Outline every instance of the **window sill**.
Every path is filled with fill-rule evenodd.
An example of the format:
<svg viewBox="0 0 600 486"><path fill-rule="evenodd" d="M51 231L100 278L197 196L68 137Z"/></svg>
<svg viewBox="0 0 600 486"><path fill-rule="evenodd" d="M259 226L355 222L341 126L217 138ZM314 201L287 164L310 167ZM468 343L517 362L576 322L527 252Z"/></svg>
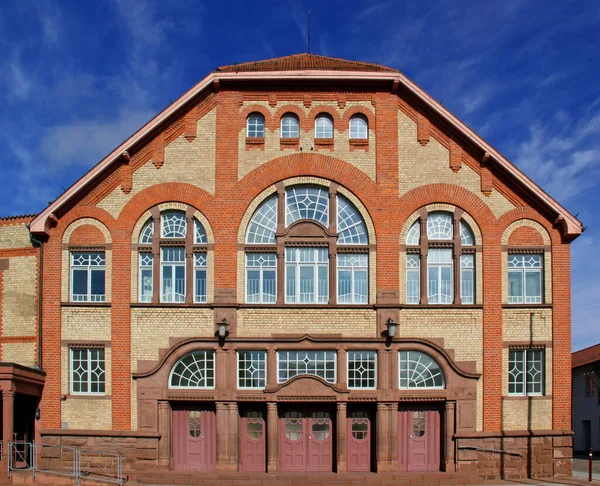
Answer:
<svg viewBox="0 0 600 486"><path fill-rule="evenodd" d="M501 306L505 309L517 309L538 308L552 308L554 304L542 303L540 304L504 304Z"/></svg>
<svg viewBox="0 0 600 486"><path fill-rule="evenodd" d="M112 396L107 394L95 394L91 393L85 394L86 393L83 393L79 394L70 394L64 395L62 396L62 400L73 399L98 399L102 400L107 399L112 399Z"/></svg>
<svg viewBox="0 0 600 486"><path fill-rule="evenodd" d="M265 142L264 137L246 137L246 150L259 149L264 151L264 146Z"/></svg>
<svg viewBox="0 0 600 486"><path fill-rule="evenodd" d="M112 307L110 302L61 302L61 307L84 307L88 308L91 307L108 308Z"/></svg>
<svg viewBox="0 0 600 486"><path fill-rule="evenodd" d="M369 139L349 139L349 141L350 151L357 150L363 150L368 151L369 147Z"/></svg>
<svg viewBox="0 0 600 486"><path fill-rule="evenodd" d="M333 150L334 148L334 139L332 138L322 138L318 139L314 139L314 145L315 151L326 149L327 150Z"/></svg>
<svg viewBox="0 0 600 486"><path fill-rule="evenodd" d="M516 401L523 400L530 400L528 399L537 400L552 400L552 395L505 395L504 397L503 395L503 400L509 400L507 401L516 400Z"/></svg>
<svg viewBox="0 0 600 486"><path fill-rule="evenodd" d="M280 150L291 149L299 150L299 138L280 138Z"/></svg>

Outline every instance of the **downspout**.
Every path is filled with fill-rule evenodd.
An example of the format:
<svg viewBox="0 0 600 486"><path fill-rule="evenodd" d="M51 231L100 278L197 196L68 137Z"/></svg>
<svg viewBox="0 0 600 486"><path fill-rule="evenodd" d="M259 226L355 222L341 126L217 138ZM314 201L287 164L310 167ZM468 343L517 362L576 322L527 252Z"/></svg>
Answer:
<svg viewBox="0 0 600 486"><path fill-rule="evenodd" d="M42 360L43 356L42 345L42 314L43 292L43 260L44 250L43 242L34 237L30 230L29 234L30 236L30 241L35 248L36 244L40 249L39 273L38 286L38 367L41 371L43 368ZM28 223L27 227L29 231L30 227Z"/></svg>

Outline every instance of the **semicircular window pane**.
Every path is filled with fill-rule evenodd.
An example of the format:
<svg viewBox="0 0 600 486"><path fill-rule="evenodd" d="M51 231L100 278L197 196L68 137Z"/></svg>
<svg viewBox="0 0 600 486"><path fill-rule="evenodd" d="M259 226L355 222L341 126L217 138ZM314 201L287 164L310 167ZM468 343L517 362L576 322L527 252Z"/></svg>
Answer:
<svg viewBox="0 0 600 486"><path fill-rule="evenodd" d="M468 224L463 221L462 220L460 225L461 239L461 244L464 246L474 245L474 237L472 232Z"/></svg>
<svg viewBox="0 0 600 486"><path fill-rule="evenodd" d="M277 196L275 195L266 200L258 207L251 220L247 231L246 242L250 244L275 244L275 234L277 226Z"/></svg>
<svg viewBox="0 0 600 486"><path fill-rule="evenodd" d="M408 245L419 245L420 241L420 222L418 219L411 227L407 234L406 243Z"/></svg>
<svg viewBox="0 0 600 486"><path fill-rule="evenodd" d="M195 233L194 242L197 244L206 244L207 242L207 237L206 232L203 226L198 220L194 220Z"/></svg>
<svg viewBox="0 0 600 486"><path fill-rule="evenodd" d="M154 231L154 222L151 218L144 226L141 232L140 237L140 244L151 244L152 242Z"/></svg>
<svg viewBox="0 0 600 486"><path fill-rule="evenodd" d="M433 358L426 354L418 351L399 351L399 385L400 389L426 388L445 388L444 376L441 367Z"/></svg>
<svg viewBox="0 0 600 486"><path fill-rule="evenodd" d="M427 225L427 230L428 238L434 240L450 240L453 238L452 225L452 217L449 213L436 212L428 214Z"/></svg>
<svg viewBox="0 0 600 486"><path fill-rule="evenodd" d="M368 244L368 236L365 224L360 214L354 205L342 195L337 195L337 220L338 244Z"/></svg>
<svg viewBox="0 0 600 486"><path fill-rule="evenodd" d="M162 238L186 238L187 229L185 213L182 211L168 211L161 214Z"/></svg>
<svg viewBox="0 0 600 486"><path fill-rule="evenodd" d="M169 380L169 388L214 388L215 371L214 360L214 351L210 350L192 351L178 360L172 369Z"/></svg>
<svg viewBox="0 0 600 486"><path fill-rule="evenodd" d="M329 194L327 189L315 187L294 187L286 190L286 227L298 220L305 219L311 219L316 221L327 227L328 223Z"/></svg>

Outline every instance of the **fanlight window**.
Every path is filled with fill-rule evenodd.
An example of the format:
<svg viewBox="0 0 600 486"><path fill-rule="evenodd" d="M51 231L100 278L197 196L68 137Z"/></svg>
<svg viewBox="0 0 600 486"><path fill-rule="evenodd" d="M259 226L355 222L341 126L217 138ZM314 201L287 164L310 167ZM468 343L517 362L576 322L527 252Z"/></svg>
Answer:
<svg viewBox="0 0 600 486"><path fill-rule="evenodd" d="M152 244L152 241L154 233L154 222L151 218L144 226L141 232L140 239L140 244Z"/></svg>
<svg viewBox="0 0 600 486"><path fill-rule="evenodd" d="M286 212L286 225L288 226L297 220L306 219L312 219L322 224L327 227L328 223L329 195L327 189L314 187L307 187L301 186L291 188L286 190L286 201L287 205Z"/></svg>
<svg viewBox="0 0 600 486"><path fill-rule="evenodd" d="M452 225L452 215L445 213L435 212L429 214L427 220L427 232L429 240L452 240L453 236Z"/></svg>
<svg viewBox="0 0 600 486"><path fill-rule="evenodd" d="M251 138L260 137L264 137L265 125L264 117L260 114L255 113L249 116L247 122L247 137L253 137Z"/></svg>
<svg viewBox="0 0 600 486"><path fill-rule="evenodd" d="M185 214L183 211L167 211L162 213L161 218L162 238L175 238L182 239L186 237L187 232L187 228Z"/></svg>
<svg viewBox="0 0 600 486"><path fill-rule="evenodd" d="M361 216L358 211L345 197L338 195L337 200L337 218L338 244L368 244L368 238L365 224Z"/></svg>
<svg viewBox="0 0 600 486"><path fill-rule="evenodd" d="M195 231L194 242L197 244L206 244L207 242L207 237L205 229L199 221L195 220L194 223Z"/></svg>
<svg viewBox="0 0 600 486"><path fill-rule="evenodd" d="M427 354L417 351L399 351L399 389L429 388L445 388L444 376L440 365L432 358Z"/></svg>
<svg viewBox="0 0 600 486"><path fill-rule="evenodd" d="M250 244L275 244L275 232L277 228L277 196L273 196L261 204L251 219L247 233L246 242Z"/></svg>
<svg viewBox="0 0 600 486"><path fill-rule="evenodd" d="M215 382L215 368L214 351L210 350L202 350L200 351L194 351L180 358L172 369L169 380L169 388L192 388L201 389L214 388Z"/></svg>
<svg viewBox="0 0 600 486"><path fill-rule="evenodd" d="M316 118L315 124L315 138L319 139L320 138L333 138L333 121L329 116L325 115L321 115Z"/></svg>
<svg viewBox="0 0 600 486"><path fill-rule="evenodd" d="M355 116L350 119L350 139L368 139L368 127L367 120L361 116Z"/></svg>
<svg viewBox="0 0 600 486"><path fill-rule="evenodd" d="M469 225L464 222L461 221L460 228L461 240L461 244L464 246L469 246L474 245L474 237Z"/></svg>
<svg viewBox="0 0 600 486"><path fill-rule="evenodd" d="M406 242L407 245L419 245L420 239L420 222L418 219L411 227L407 235Z"/></svg>

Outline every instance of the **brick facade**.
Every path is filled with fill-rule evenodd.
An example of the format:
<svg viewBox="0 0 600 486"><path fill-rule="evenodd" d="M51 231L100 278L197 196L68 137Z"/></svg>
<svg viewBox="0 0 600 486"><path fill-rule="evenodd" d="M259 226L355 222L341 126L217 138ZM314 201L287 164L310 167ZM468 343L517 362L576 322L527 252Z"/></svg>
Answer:
<svg viewBox="0 0 600 486"><path fill-rule="evenodd" d="M388 317L399 324L399 347L428 346L443 359L449 373L458 373L445 413L456 414L457 439L445 438L443 467L493 477L551 476L570 472L570 315L569 244L574 236L524 184L508 175L457 128L425 107L424 102L406 89L377 79L349 84L343 94L328 80L312 85L311 78L281 82L274 76L268 88L259 81L243 85L228 79L175 103L178 110L106 164L105 172L78 189L78 197L41 214L31 225L44 240L42 366L47 374L42 401L42 435L51 443L70 443L74 428L78 441L116 443L130 433L132 457L155 447L127 463L131 469L169 468L172 460L168 439L152 436L168 423L166 385L153 383L186 342L215 340L216 323L227 318L230 338L244 346L262 339L276 347L292 335L317 342L332 337L351 346L380 346ZM280 189L300 184L318 185L346 196L363 216L369 237L369 304L354 307L339 305L294 307L245 304L245 234L256 207ZM412 223L432 211L456 212L471 226L475 240L475 303L469 306L406 304L406 235ZM207 303L164 304L139 302L138 243L143 226L162 210L185 210L203 225L207 234ZM0 292L2 360L14 355L30 365L36 364L37 322L36 298L37 253L23 224L0 224L0 260L10 258L10 268L0 267ZM508 395L508 354L511 346L528 344L545 347L545 395L523 400ZM543 304L508 305L507 255L514 249L543 252ZM97 304L71 302L70 251L99 248L106 255L105 302ZM69 346L87 344L105 348L106 395L81 398L70 394ZM483 448L527 454L526 429L538 443L533 471L512 457L505 463ZM373 403L387 403L398 395L392 364L395 358L381 358L392 374L381 382ZM285 113L294 113L299 119L300 139L284 143L280 137L280 120ZM333 121L333 141L315 142L315 117L326 112ZM398 468L395 446L378 444L376 468ZM263 139L247 139L246 117L259 112L266 119ZM349 140L349 119L358 114L368 121L368 140ZM236 394L221 394L219 387L230 383L218 373L215 396L218 424L224 413L219 403L236 403ZM217 435L217 467L230 468L237 465L234 452L221 451ZM396 420L380 411L381 424ZM467 388L456 385L464 378Z"/></svg>

